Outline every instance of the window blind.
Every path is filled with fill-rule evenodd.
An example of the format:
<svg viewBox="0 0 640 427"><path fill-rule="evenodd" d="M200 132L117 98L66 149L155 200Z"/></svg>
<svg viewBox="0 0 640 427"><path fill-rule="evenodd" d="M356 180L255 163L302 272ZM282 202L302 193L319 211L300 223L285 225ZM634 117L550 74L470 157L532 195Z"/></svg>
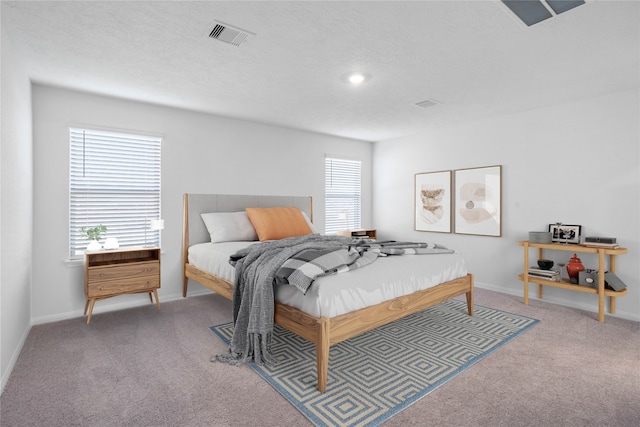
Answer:
<svg viewBox="0 0 640 427"><path fill-rule="evenodd" d="M361 227L361 161L326 156L325 161L325 234L335 234L338 230L347 229L357 229Z"/></svg>
<svg viewBox="0 0 640 427"><path fill-rule="evenodd" d="M91 228L101 224L108 228L100 243L107 237L115 237L121 246L160 246L160 232L149 230L149 220L160 218L161 153L161 138L157 137L78 128L70 128L70 224L70 254L72 258L83 255L89 240L81 230L82 226Z"/></svg>

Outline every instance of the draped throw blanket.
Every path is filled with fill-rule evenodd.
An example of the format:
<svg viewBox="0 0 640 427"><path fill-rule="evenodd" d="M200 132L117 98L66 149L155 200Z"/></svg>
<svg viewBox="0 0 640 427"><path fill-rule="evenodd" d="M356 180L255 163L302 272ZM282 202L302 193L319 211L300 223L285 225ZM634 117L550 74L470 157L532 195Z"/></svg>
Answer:
<svg viewBox="0 0 640 427"><path fill-rule="evenodd" d="M391 240L390 241L370 242L364 241L357 246L362 250L372 250L378 253L380 256L395 255L426 254L437 254L454 253L454 251L440 245L431 243L399 242Z"/></svg>
<svg viewBox="0 0 640 427"><path fill-rule="evenodd" d="M318 234L309 235L253 244L231 256L230 262L235 268L235 283L233 301L234 332L227 353L212 356L212 361L220 361L232 364L240 364L250 361L260 364L276 364L271 352L272 333L274 324L274 285L279 284L291 284L305 293L317 277L344 272L363 267L375 261L378 256L416 254L452 253L454 251L432 244L388 241L384 242L372 242L340 236L322 236Z"/></svg>

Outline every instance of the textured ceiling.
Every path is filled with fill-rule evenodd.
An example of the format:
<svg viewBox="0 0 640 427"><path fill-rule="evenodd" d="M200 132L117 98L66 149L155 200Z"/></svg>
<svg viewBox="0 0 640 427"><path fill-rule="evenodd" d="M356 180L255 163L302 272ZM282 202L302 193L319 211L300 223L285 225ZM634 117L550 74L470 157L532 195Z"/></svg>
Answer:
<svg viewBox="0 0 640 427"><path fill-rule="evenodd" d="M32 80L36 82L335 135L373 141L389 139L414 133L430 125L451 125L639 87L640 2L596 0L528 28L498 1L300 1L296 2L146 1L2 2L2 32L24 59ZM215 19L257 34L239 47L207 38ZM372 78L360 87L351 87L342 77L349 71L366 71ZM425 109L413 104L431 98L443 104Z"/></svg>

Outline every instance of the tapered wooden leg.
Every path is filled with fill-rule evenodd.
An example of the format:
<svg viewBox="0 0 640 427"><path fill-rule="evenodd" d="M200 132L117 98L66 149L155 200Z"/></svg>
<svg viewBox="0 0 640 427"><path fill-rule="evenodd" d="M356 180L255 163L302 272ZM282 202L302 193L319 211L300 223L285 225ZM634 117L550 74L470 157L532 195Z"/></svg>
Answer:
<svg viewBox="0 0 640 427"><path fill-rule="evenodd" d="M157 308L160 309L160 304L158 296L157 291L156 289L153 289L153 294L155 298L156 302ZM153 303L153 298L152 301ZM151 297L151 294L150 295Z"/></svg>
<svg viewBox="0 0 640 427"><path fill-rule="evenodd" d="M329 340L329 318L324 317L319 319L317 325L317 340L316 347L317 369L317 375L318 383L317 390L323 393L326 389L326 385L328 373L328 365L330 341Z"/></svg>
<svg viewBox="0 0 640 427"><path fill-rule="evenodd" d="M85 306L84 313L84 315L87 315L87 311L89 304L90 300L87 299Z"/></svg>
<svg viewBox="0 0 640 427"><path fill-rule="evenodd" d="M473 275L469 275L470 285L470 289L466 294L467 305L469 316L473 316L474 294L474 288L473 279L474 281Z"/></svg>
<svg viewBox="0 0 640 427"><path fill-rule="evenodd" d="M528 268L529 262L528 260L529 256L529 251L528 242L524 242L524 273L523 277L524 291L523 303L528 306L529 294Z"/></svg>
<svg viewBox="0 0 640 427"><path fill-rule="evenodd" d="M187 276L183 273L183 297L186 297L187 295L188 284L188 280Z"/></svg>
<svg viewBox="0 0 640 427"><path fill-rule="evenodd" d="M598 287L598 319L601 323L605 321L605 286L604 271L605 259L604 250L598 250L599 262Z"/></svg>
<svg viewBox="0 0 640 427"><path fill-rule="evenodd" d="M153 303L153 296L152 292L150 292L148 293L150 300L150 302Z"/></svg>
<svg viewBox="0 0 640 427"><path fill-rule="evenodd" d="M91 323L90 322L92 313L96 299L95 298L91 298L90 301L88 311L87 324Z"/></svg>

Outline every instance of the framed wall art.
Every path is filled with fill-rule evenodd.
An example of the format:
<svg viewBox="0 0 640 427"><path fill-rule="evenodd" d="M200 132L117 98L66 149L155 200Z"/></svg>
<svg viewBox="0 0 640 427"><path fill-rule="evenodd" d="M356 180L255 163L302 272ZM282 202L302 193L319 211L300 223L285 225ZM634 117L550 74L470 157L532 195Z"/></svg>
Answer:
<svg viewBox="0 0 640 427"><path fill-rule="evenodd" d="M554 224L549 224L549 230L552 234L552 241L560 243L568 243L579 244L580 242L582 225L568 225L560 223L556 223Z"/></svg>
<svg viewBox="0 0 640 427"><path fill-rule="evenodd" d="M502 169L501 165L493 166L454 170L455 192L455 229L454 233L501 237L501 209Z"/></svg>
<svg viewBox="0 0 640 427"><path fill-rule="evenodd" d="M414 190L415 194L415 230L420 231L442 232L447 233L451 233L451 202L452 196L451 187L451 170L444 171L415 174Z"/></svg>

